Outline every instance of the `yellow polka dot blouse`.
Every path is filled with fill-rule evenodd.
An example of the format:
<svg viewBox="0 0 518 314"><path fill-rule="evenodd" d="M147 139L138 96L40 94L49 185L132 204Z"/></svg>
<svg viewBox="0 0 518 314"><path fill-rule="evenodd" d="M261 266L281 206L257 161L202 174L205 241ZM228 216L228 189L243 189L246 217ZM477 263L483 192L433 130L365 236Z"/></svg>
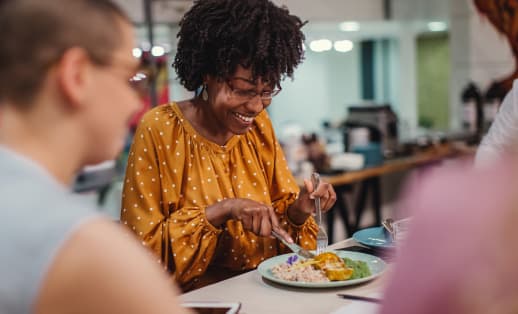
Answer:
<svg viewBox="0 0 518 314"><path fill-rule="evenodd" d="M265 110L257 117L253 126L246 134L233 136L225 146L220 146L199 135L185 118L177 105L173 103L154 108L145 115L136 131L129 155L122 200L121 222L136 233L144 245L151 248L184 289L188 290L256 267L263 260L288 250L275 239L257 236L251 232L243 230L240 221L229 220L221 229L213 226L206 219L204 208L227 198L247 198L273 205L282 225L302 247L313 249L316 245L315 238L317 227L312 217L300 226L291 225L285 214L288 206L294 202L300 191L287 165L281 148L275 137L272 124Z"/></svg>

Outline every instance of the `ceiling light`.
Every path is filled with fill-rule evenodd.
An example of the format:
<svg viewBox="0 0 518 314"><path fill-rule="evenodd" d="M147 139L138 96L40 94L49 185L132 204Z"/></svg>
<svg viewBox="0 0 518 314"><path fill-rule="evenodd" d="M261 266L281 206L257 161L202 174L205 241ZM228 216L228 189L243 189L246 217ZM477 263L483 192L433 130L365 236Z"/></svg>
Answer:
<svg viewBox="0 0 518 314"><path fill-rule="evenodd" d="M342 53L348 52L352 50L354 46L353 42L349 40L343 40L339 41L335 41L334 44L334 49L339 52L344 52Z"/></svg>
<svg viewBox="0 0 518 314"><path fill-rule="evenodd" d="M445 31L447 29L447 25L445 22L437 21L432 21L434 22L429 22L427 26L430 31L435 32Z"/></svg>
<svg viewBox="0 0 518 314"><path fill-rule="evenodd" d="M140 58L142 55L142 50L139 48L133 48L132 53L135 58Z"/></svg>
<svg viewBox="0 0 518 314"><path fill-rule="evenodd" d="M331 50L333 45L331 41L327 39L319 39L321 40L317 40L311 41L310 45L310 49L315 52L321 52Z"/></svg>
<svg viewBox="0 0 518 314"><path fill-rule="evenodd" d="M151 50L152 55L156 57L159 57L164 55L165 53L165 51L164 47L160 46L153 46L153 48Z"/></svg>
<svg viewBox="0 0 518 314"><path fill-rule="evenodd" d="M340 31L341 30L345 32L350 32L359 31L360 28L360 24L358 22L350 21L348 22L343 22L339 24Z"/></svg>

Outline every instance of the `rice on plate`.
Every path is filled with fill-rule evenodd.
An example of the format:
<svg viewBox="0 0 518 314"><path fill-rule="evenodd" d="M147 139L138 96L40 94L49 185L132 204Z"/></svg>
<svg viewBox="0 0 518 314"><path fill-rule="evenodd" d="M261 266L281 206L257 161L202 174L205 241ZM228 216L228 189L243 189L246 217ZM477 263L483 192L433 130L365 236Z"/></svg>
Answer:
<svg viewBox="0 0 518 314"><path fill-rule="evenodd" d="M307 259L299 259L297 255L293 255L288 258L286 262L273 266L271 270L273 275L277 278L288 281L304 282L313 283L357 279L371 276L371 272L367 264L363 261L355 261L347 257L341 258L333 252L326 252L316 256L315 258Z"/></svg>

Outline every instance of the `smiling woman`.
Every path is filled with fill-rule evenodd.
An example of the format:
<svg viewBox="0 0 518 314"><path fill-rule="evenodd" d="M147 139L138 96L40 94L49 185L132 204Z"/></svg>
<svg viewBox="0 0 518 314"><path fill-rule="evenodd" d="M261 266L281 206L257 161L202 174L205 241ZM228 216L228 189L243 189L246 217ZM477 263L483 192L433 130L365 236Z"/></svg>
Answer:
<svg viewBox="0 0 518 314"><path fill-rule="evenodd" d="M321 197L323 210L328 210L334 204L336 196L332 186L324 182L315 190L309 181L301 191L289 170L280 145L275 136L271 122L265 109L279 92L282 79L286 76L292 77L295 68L303 59L302 42L304 38L301 28L304 23L297 17L267 0L205 0L195 2L180 23L178 50L173 64L183 85L190 91L200 91L194 98L161 106L147 113L137 129L129 156L122 202L121 221L141 238L144 244L152 249L186 291L256 267L261 261L288 250L270 235L273 229L288 242L297 242L305 248L314 249L317 226L310 216L313 210L313 200L309 197Z"/></svg>

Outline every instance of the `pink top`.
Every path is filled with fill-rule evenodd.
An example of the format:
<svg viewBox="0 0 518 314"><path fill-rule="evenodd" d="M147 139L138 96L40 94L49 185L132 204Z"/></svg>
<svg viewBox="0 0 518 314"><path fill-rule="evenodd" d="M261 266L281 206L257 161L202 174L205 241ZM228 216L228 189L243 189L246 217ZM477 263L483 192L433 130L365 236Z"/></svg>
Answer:
<svg viewBox="0 0 518 314"><path fill-rule="evenodd" d="M413 182L407 190L401 204L401 209L412 212L413 220L409 233L399 252L392 277L388 284L381 314L430 313L452 314L467 313L518 313L518 251L514 244L518 239L518 163L507 160L494 165L490 168L473 170L470 165L466 165L433 171L419 184Z"/></svg>

